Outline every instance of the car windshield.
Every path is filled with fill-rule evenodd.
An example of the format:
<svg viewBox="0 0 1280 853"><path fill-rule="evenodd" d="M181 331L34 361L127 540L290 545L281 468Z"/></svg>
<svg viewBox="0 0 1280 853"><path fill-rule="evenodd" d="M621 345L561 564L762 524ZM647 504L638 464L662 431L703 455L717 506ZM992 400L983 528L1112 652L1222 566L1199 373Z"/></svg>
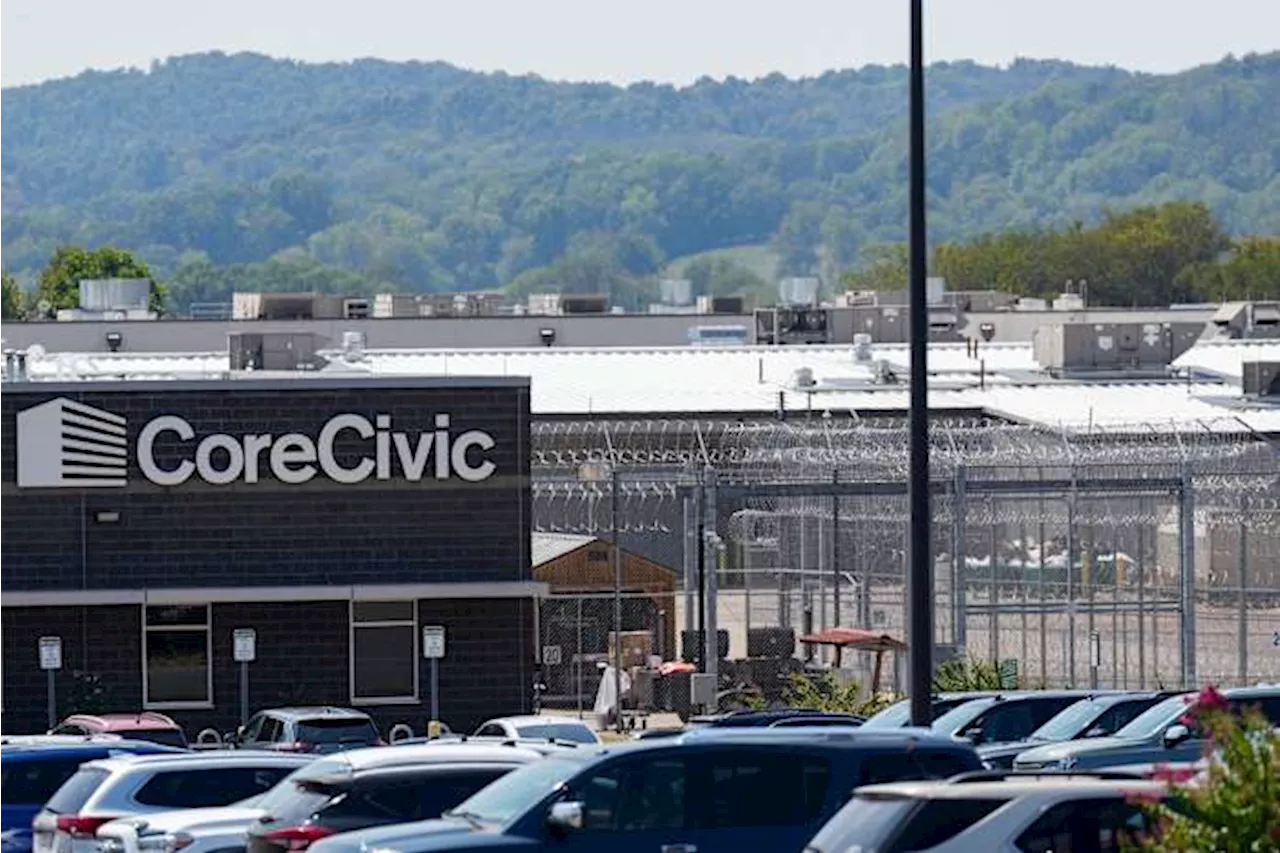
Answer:
<svg viewBox="0 0 1280 853"><path fill-rule="evenodd" d="M300 766L268 791L237 804L242 806L262 809L267 815L274 815L297 797L299 781L345 775L351 773L351 767L348 762L338 759L333 760L324 759Z"/></svg>
<svg viewBox="0 0 1280 853"><path fill-rule="evenodd" d="M570 723L557 724L553 723L522 726L517 729L518 734L521 738L532 739L554 739L585 744L593 744L597 742L595 737L588 727L582 724Z"/></svg>
<svg viewBox="0 0 1280 853"><path fill-rule="evenodd" d="M1056 742L1073 739L1089 726L1105 711L1112 706L1114 701L1096 698L1081 700L1071 705L1046 722L1029 736L1029 740Z"/></svg>
<svg viewBox="0 0 1280 853"><path fill-rule="evenodd" d="M176 729L138 729L136 730L117 730L113 732L123 738L132 740L145 741L158 744L183 748L189 746L183 731Z"/></svg>
<svg viewBox="0 0 1280 853"><path fill-rule="evenodd" d="M869 718L863 723L862 728L867 729L876 729L899 728L907 725L910 720L910 700L903 700L887 707Z"/></svg>
<svg viewBox="0 0 1280 853"><path fill-rule="evenodd" d="M918 800L901 797L877 797L857 796L850 802L817 833L805 849L805 853L848 853L852 851L865 851L869 853L878 853L918 805Z"/></svg>
<svg viewBox="0 0 1280 853"><path fill-rule="evenodd" d="M452 810L484 821L503 825L526 813L550 793L563 784L583 766L578 762L555 758L548 758L525 766L502 777L481 790Z"/></svg>
<svg viewBox="0 0 1280 853"><path fill-rule="evenodd" d="M376 743L380 737L371 720L358 718L342 718L340 719L316 719L299 722L297 726L297 739L302 742L316 744L351 743Z"/></svg>
<svg viewBox="0 0 1280 853"><path fill-rule="evenodd" d="M1189 696L1180 695L1171 697L1149 708L1115 733L1115 737L1144 739L1154 736L1184 713L1190 708Z"/></svg>
<svg viewBox="0 0 1280 853"><path fill-rule="evenodd" d="M997 701L989 697L976 699L966 702L954 708L936 719L932 725L932 729L942 734L949 735L957 734L967 727L979 716Z"/></svg>

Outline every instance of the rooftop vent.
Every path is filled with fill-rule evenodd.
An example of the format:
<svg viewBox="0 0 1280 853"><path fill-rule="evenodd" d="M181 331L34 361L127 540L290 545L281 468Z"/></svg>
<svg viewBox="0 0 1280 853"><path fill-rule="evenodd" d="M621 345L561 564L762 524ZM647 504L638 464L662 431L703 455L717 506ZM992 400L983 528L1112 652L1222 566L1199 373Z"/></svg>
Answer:
<svg viewBox="0 0 1280 853"><path fill-rule="evenodd" d="M362 361L365 357L366 338L363 332L355 331L346 331L343 333L342 346L343 356L346 361Z"/></svg>
<svg viewBox="0 0 1280 853"><path fill-rule="evenodd" d="M794 372L793 377L793 385L798 388L810 388L815 387L817 383L812 368L806 367L801 367Z"/></svg>
<svg viewBox="0 0 1280 853"><path fill-rule="evenodd" d="M855 360L861 362L869 362L872 358L872 335L864 333L857 333L853 334L854 354Z"/></svg>
<svg viewBox="0 0 1280 853"><path fill-rule="evenodd" d="M1171 363L1195 344L1203 331L1203 325L1196 323L1065 323L1040 326L1033 334L1033 354L1040 367L1053 375L1089 373L1164 373Z"/></svg>

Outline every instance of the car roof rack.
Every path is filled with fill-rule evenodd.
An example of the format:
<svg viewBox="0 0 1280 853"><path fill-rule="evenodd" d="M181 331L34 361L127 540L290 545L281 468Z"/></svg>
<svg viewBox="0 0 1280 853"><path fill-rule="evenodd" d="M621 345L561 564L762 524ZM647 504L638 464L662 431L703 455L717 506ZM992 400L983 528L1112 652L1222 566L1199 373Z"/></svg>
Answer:
<svg viewBox="0 0 1280 853"><path fill-rule="evenodd" d="M963 772L946 779L944 784L963 784L977 782L998 782L1023 779L1040 778L1071 779L1090 779L1100 781L1143 781L1146 777L1138 771L1098 770L982 770Z"/></svg>

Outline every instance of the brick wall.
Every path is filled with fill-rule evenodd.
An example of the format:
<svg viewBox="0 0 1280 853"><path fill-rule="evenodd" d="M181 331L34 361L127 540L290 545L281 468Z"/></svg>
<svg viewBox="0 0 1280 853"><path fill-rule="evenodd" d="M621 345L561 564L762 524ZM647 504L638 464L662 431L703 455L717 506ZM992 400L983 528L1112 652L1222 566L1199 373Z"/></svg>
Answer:
<svg viewBox="0 0 1280 853"><path fill-rule="evenodd" d="M213 709L167 712L186 727L190 738L207 725L225 732L239 723L238 665L232 659L232 630L249 626L257 631L257 659L250 668L250 709L290 704L350 704L348 603L344 600L300 603L251 603L219 604L212 606ZM45 674L38 669L37 638L46 634L62 636L65 669L57 675L59 719L77 710L72 704L72 670L96 673L107 688L110 710L135 711L142 705L141 607L135 606L4 608L0 616L3 633L4 701L3 731L7 734L40 731L45 727ZM447 632L447 657L440 664L441 717L458 731L470 731L487 717L528 712L532 677L533 602L526 599L489 599L481 600L424 600L417 603L420 624L444 624ZM421 734L430 711L429 662L420 659L420 702L412 705L360 706L377 720L384 735L391 724L405 721Z"/></svg>
<svg viewBox="0 0 1280 853"><path fill-rule="evenodd" d="M272 387L265 379L228 382L100 384L53 388L42 382L7 390L1 399L4 435L14 436L17 412L61 396L126 417L130 455L128 484L118 488L16 489L16 441L0 444L3 503L0 566L5 591L526 580L529 576L528 386L516 384L396 384L397 380L349 386L315 378ZM322 425L336 413L391 414L394 429L416 434L433 428L436 413L450 413L454 432L477 428L491 433L498 445L486 455L498 469L484 482L390 479L342 486L321 475L300 486L275 481L264 463L261 482L211 486L195 478L179 486L161 487L144 480L133 457L138 431L161 413L182 416L195 428L196 440L180 444L171 433L156 444L156 461L167 470L189 457L200 436L298 432L314 438ZM372 447L348 431L336 443L338 461L351 466ZM101 512L119 513L119 521L97 521Z"/></svg>

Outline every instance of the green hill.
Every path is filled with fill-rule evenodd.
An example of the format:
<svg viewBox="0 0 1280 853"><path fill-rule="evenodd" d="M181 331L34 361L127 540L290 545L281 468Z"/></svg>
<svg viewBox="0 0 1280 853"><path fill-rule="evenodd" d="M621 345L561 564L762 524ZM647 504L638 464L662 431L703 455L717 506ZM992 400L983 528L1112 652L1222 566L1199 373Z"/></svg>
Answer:
<svg viewBox="0 0 1280 853"><path fill-rule="evenodd" d="M847 268L869 244L903 238L905 229L905 68L871 67L808 79L702 80L692 86L573 84L467 71L439 63L361 62L311 65L251 55L204 54L170 59L144 71L97 73L4 91L1 128L5 267L19 271L37 269L59 243L116 244L139 251L164 276L234 264L306 269L313 282L354 279L407 290L540 286L573 278L563 261L584 256L641 276L674 259L729 247L754 246L759 276ZM961 62L929 69L931 229L936 240L964 238L994 230L1096 220L1103 210L1176 199L1203 200L1231 233L1280 233L1280 52L1158 76L1051 61L1020 61L1003 70ZM204 277L199 298L219 298L227 280Z"/></svg>

